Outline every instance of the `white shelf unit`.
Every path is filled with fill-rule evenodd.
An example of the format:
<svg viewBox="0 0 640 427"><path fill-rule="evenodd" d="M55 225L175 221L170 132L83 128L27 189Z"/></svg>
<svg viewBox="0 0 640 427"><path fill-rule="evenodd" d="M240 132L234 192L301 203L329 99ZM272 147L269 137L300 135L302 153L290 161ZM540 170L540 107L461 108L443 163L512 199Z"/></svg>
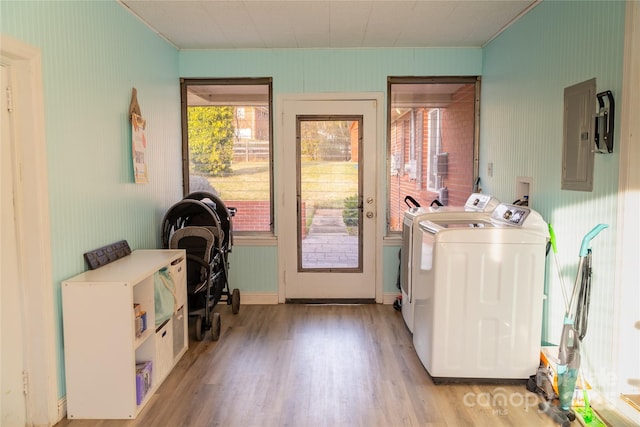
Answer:
<svg viewBox="0 0 640 427"><path fill-rule="evenodd" d="M125 257L97 269L87 271L62 282L62 297L67 410L67 417L71 419L132 419L136 417L172 369L188 348L185 250L138 250ZM155 328L155 273L164 268L171 270L176 289L176 313L161 325ZM136 363L150 361L152 366L150 387L141 403L137 405L136 376ZM147 329L136 338L134 304L140 304L147 317Z"/></svg>

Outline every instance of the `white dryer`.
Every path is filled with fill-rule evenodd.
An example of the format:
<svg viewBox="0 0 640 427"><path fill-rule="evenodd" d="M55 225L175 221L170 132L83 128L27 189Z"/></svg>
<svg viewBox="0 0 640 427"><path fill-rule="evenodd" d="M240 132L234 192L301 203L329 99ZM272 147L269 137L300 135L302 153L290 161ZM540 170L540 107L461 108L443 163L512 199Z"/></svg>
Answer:
<svg viewBox="0 0 640 427"><path fill-rule="evenodd" d="M495 198L486 194L472 193L468 198L464 206L433 206L427 207L417 206L411 207L405 212L402 231L402 248L400 254L400 283L402 298L401 310L406 326L413 333L414 304L413 301L412 283L413 249L414 231L420 221L431 218L438 217L452 213L465 213L465 218L481 219L489 216L492 211L501 203Z"/></svg>
<svg viewBox="0 0 640 427"><path fill-rule="evenodd" d="M432 218L419 223L417 236L414 240L414 320L413 343L420 360L436 383L448 379L484 380L505 379L525 379L534 374L538 366L541 336L546 248L548 239L548 226L538 213L525 207L501 203L486 220L470 220L456 216Z"/></svg>

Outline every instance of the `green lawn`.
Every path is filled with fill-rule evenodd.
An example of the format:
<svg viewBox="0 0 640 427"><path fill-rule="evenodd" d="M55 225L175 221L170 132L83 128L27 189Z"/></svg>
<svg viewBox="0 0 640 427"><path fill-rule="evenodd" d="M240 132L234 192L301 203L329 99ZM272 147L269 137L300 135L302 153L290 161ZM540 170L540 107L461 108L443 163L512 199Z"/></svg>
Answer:
<svg viewBox="0 0 640 427"><path fill-rule="evenodd" d="M357 193L357 183L358 173L357 164L348 162L303 162L302 171L303 182L302 195L309 205L313 203L315 207L342 207L345 198ZM234 200L268 200L269 183L268 162L237 162L232 164L232 172L225 177L210 177L209 181L223 199Z"/></svg>
<svg viewBox="0 0 640 427"><path fill-rule="evenodd" d="M269 200L269 166L268 162L234 162L232 165L232 172L226 176L214 177L210 177L209 181L219 194L222 199L233 200Z"/></svg>

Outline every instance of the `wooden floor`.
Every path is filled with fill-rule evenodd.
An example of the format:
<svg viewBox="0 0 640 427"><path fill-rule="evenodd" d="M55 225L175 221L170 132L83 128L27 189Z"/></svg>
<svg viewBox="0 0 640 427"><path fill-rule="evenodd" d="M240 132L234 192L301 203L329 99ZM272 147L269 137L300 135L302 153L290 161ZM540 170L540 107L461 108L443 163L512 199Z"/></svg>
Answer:
<svg viewBox="0 0 640 427"><path fill-rule="evenodd" d="M388 305L371 304L367 305L243 305L236 316L226 305L215 308L222 314L222 332L219 341L191 342L190 348L136 420L62 420L56 427L185 426L235 426L248 427L293 426L297 427L382 426L438 426L558 426L537 409L537 396L526 391L524 385L472 384L434 385L415 354L410 334L404 325L401 314Z"/></svg>

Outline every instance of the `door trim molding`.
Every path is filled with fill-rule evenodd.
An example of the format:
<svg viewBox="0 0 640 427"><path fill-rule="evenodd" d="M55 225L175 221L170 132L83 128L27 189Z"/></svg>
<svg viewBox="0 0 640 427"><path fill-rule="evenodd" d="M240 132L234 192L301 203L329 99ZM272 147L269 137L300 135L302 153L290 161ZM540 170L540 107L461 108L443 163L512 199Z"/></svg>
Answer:
<svg viewBox="0 0 640 427"><path fill-rule="evenodd" d="M0 60L11 67L11 77L13 82L15 107L13 114L16 134L21 142L16 148L15 161L22 171L21 178L15 185L16 226L19 240L18 260L25 299L24 308L29 315L25 317L25 366L29 375L29 393L26 398L27 412L27 422L34 425L53 425L62 418L58 411L58 393L56 339L56 324L54 312L54 289L52 281L52 270L47 168L41 50L16 39L1 34Z"/></svg>
<svg viewBox="0 0 640 427"><path fill-rule="evenodd" d="M276 137L274 143L276 189L275 190L275 235L279 236L279 231L288 225L283 223L282 216L278 214L283 210L283 185L282 178L284 174L284 165L282 160L284 156L284 125L284 106L286 102L307 101L371 101L376 103L376 132L377 168L379 176L376 198L379 202L375 222L375 293L375 303L383 303L384 298L383 289L383 231L385 227L384 220L387 214L382 211L384 204L380 202L385 199L386 180L381 172L386 170L386 146L384 136L384 92L347 92L343 93L308 93L292 94L288 93L276 95L276 112L274 124ZM278 303L285 303L285 269L284 254L286 249L283 239L278 238Z"/></svg>

